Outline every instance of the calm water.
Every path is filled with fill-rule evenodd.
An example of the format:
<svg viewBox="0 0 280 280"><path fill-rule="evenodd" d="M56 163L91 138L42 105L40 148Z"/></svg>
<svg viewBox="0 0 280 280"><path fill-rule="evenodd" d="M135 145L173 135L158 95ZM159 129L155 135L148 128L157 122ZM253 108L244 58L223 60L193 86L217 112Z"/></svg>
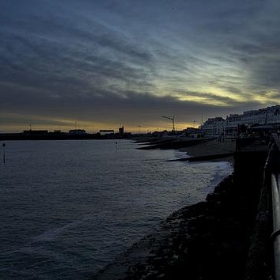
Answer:
<svg viewBox="0 0 280 280"><path fill-rule="evenodd" d="M89 141L5 141L6 164L3 163L3 149L0 153L0 222L1 226L0 237L0 279L88 279L104 266L112 261L129 246L136 242L170 214L184 206L203 200L206 196L221 179L233 171L227 162L206 163L168 162L168 161L185 155L175 150L137 150L137 144L127 140L114 140L100 141L92 140Z"/></svg>

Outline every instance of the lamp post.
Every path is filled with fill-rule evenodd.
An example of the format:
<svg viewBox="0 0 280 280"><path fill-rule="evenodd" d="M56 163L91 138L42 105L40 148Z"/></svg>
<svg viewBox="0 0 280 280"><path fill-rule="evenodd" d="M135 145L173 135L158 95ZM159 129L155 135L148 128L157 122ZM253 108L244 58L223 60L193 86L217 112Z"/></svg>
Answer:
<svg viewBox="0 0 280 280"><path fill-rule="evenodd" d="M161 116L164 118L168 119L172 121L172 132L175 132L175 117Z"/></svg>

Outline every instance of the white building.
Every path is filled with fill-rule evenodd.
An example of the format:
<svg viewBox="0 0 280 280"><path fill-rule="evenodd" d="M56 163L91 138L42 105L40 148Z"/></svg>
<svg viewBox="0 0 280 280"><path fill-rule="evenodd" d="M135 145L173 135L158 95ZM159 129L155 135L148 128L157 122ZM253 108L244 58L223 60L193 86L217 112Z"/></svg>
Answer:
<svg viewBox="0 0 280 280"><path fill-rule="evenodd" d="M275 130L280 128L280 105L273 106L257 110L246 111L242 114L231 114L224 119L220 117L213 118L209 118L201 127L206 137L212 137L216 136L217 137L222 135L234 137L237 135L237 131L238 125L244 125L248 127L259 125L269 125L274 126Z"/></svg>
<svg viewBox="0 0 280 280"><path fill-rule="evenodd" d="M225 120L221 117L216 117L214 118L209 118L201 127L202 132L203 132L205 137L214 137L219 136L224 134Z"/></svg>
<svg viewBox="0 0 280 280"><path fill-rule="evenodd" d="M237 133L237 129L238 125L242 124L242 115L236 114L232 114L226 117L225 126L224 131L225 129L225 135L228 136L232 137L236 137Z"/></svg>

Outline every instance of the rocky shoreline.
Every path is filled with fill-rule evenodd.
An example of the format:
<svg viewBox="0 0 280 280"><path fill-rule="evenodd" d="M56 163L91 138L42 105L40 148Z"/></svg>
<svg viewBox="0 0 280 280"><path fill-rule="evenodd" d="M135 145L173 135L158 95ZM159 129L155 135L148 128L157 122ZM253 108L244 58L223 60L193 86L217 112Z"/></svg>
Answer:
<svg viewBox="0 0 280 280"><path fill-rule="evenodd" d="M135 244L119 257L116 262L107 266L94 277L95 280L137 279L191 279L195 280L222 279L232 280L247 279L270 279L269 261L265 258L267 248L265 243L260 244L263 254L254 260L256 253L248 260L255 224L255 218L258 212L259 196L262 185L262 172L266 152L235 155L235 166L233 174L227 177L218 184L212 193L208 195L205 201L180 209L171 215L150 234ZM248 277L248 262L251 269ZM257 277L251 278L253 272Z"/></svg>
<svg viewBox="0 0 280 280"><path fill-rule="evenodd" d="M236 206L237 198L234 189L234 176L232 174L226 178L215 188L214 192L208 195L205 201L189 206L183 208L169 216L154 232L135 244L122 255L116 263L108 266L93 279L189 279L241 279L244 273L249 243L249 235L252 225L244 214L244 205L239 204L238 209Z"/></svg>

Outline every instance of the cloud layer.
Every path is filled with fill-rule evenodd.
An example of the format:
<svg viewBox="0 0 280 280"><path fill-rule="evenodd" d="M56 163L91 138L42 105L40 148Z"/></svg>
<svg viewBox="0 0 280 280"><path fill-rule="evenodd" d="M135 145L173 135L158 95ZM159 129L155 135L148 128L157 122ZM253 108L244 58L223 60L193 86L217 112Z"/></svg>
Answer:
<svg viewBox="0 0 280 280"><path fill-rule="evenodd" d="M5 0L0 3L0 130L26 129L31 123L50 128L58 126L69 128L76 122L86 124L89 130L116 127L121 124L131 128L139 126L154 129L166 126L166 121L162 120L161 115L175 116L179 126L183 127L192 122L200 123L208 117L220 116L273 105L278 103L280 92L280 17L280 5L276 0L256 1L205 1L162 0L160 4L156 0L142 1L77 1L71 0L65 1L43 0L11 1Z"/></svg>

